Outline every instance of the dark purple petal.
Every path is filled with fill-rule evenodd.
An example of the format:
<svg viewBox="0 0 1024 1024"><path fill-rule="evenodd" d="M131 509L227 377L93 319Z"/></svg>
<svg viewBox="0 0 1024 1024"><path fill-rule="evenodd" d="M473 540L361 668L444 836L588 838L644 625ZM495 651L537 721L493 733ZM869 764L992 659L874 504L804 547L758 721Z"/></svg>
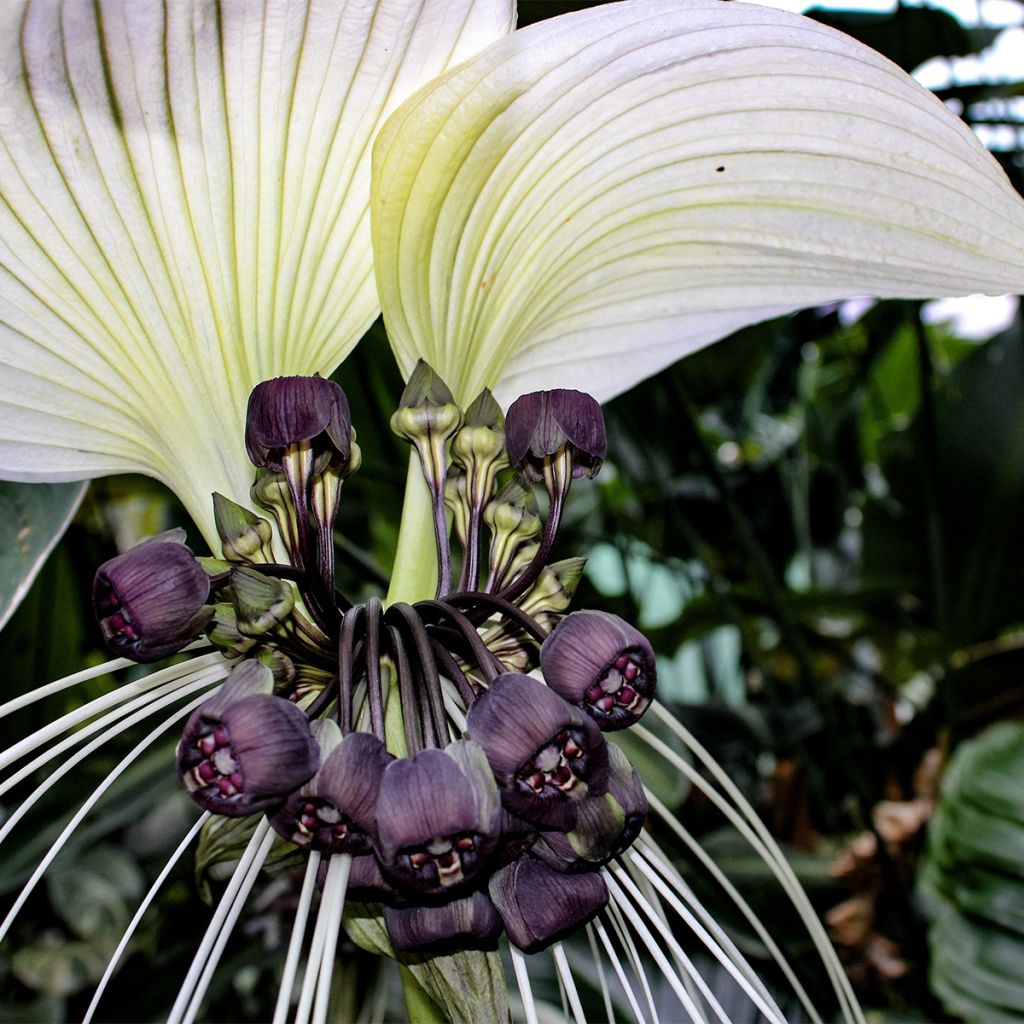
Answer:
<svg viewBox="0 0 1024 1024"><path fill-rule="evenodd" d="M580 803L575 827L568 833L554 831L542 832L532 850L534 855L556 870L570 872L593 870L627 849L639 835L648 814L648 804L640 777L619 748L613 744L608 744L610 770L607 795L589 799Z"/></svg>
<svg viewBox="0 0 1024 1024"><path fill-rule="evenodd" d="M351 863L346 898L358 902L395 902L396 891L383 875L375 854L354 856ZM322 869L326 872L327 860L322 861ZM318 884L322 887L322 882L318 880Z"/></svg>
<svg viewBox="0 0 1024 1024"><path fill-rule="evenodd" d="M572 828L577 801L604 793L607 783L607 746L594 721L537 680L521 674L508 673L497 678L470 709L466 734L482 745L501 789L502 803L507 810L531 822L561 829Z"/></svg>
<svg viewBox="0 0 1024 1024"><path fill-rule="evenodd" d="M603 878L596 872L569 875L558 873L542 863L529 857L525 857L495 873L489 884L489 893L512 943L524 952L531 953L542 950L581 927L594 917L608 902L608 892Z"/></svg>
<svg viewBox="0 0 1024 1024"><path fill-rule="evenodd" d="M210 592L210 578L188 547L180 541L185 534L179 530L148 539L127 552L104 563L96 572L93 589L94 608L106 644L116 654L141 662L156 661L178 651L202 633L212 617L213 610L205 605Z"/></svg>
<svg viewBox="0 0 1024 1024"><path fill-rule="evenodd" d="M379 739L369 733L353 733L340 740L323 760L317 774L269 817L270 823L285 838L328 855L346 853L357 855L371 852L376 836L376 806L382 774L393 758Z"/></svg>
<svg viewBox="0 0 1024 1024"><path fill-rule="evenodd" d="M573 458L573 476L596 475L603 461L607 446L603 414L598 402L589 395L575 390L556 389L523 395L513 403L506 416L506 448L512 465L523 468L532 479L541 479L544 459L569 446Z"/></svg>
<svg viewBox="0 0 1024 1024"><path fill-rule="evenodd" d="M638 720L653 700L656 684L655 656L651 645L641 633L624 620L612 614L588 609L567 615L544 641L541 649L540 666L547 684L568 701L584 709L605 732L626 728Z"/></svg>
<svg viewBox="0 0 1024 1024"><path fill-rule="evenodd" d="M304 377L278 377L258 384L251 394L248 405L246 429L246 447L251 461L258 467L281 471L283 453L288 447L304 441L312 441L315 452L324 456L324 462L341 463L348 461L351 449L351 418L347 398L340 386L329 380L318 376Z"/></svg>
<svg viewBox="0 0 1024 1024"><path fill-rule="evenodd" d="M427 749L412 759L392 761L383 773L377 807L378 853L386 875L422 892L440 893L462 885L482 870L500 835L500 808L494 781L481 760L477 771L464 772L457 759L445 751Z"/></svg>
<svg viewBox="0 0 1024 1024"><path fill-rule="evenodd" d="M470 895L439 906L384 907L384 919L395 948L408 952L435 953L460 951L470 949L494 949L502 929L501 922L491 901L483 891L476 891Z"/></svg>
<svg viewBox="0 0 1024 1024"><path fill-rule="evenodd" d="M278 803L312 776L318 767L319 751L303 712L288 700L263 693L234 700L223 711L218 704L201 706L189 719L177 750L177 769L191 797L205 809L227 816L244 816Z"/></svg>

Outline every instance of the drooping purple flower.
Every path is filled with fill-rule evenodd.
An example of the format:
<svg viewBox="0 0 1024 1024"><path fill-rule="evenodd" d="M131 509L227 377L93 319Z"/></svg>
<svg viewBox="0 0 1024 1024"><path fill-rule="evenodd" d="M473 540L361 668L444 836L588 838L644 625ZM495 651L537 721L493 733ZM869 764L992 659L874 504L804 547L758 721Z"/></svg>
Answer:
<svg viewBox="0 0 1024 1024"><path fill-rule="evenodd" d="M540 655L541 670L548 685L568 701L584 709L597 723L602 730L611 731L625 728L637 721L650 705L654 695L656 683L655 655L648 640L627 622L614 614L591 610L582 610L566 616L543 642Z"/></svg>
<svg viewBox="0 0 1024 1024"><path fill-rule="evenodd" d="M352 440L351 416L346 395L340 386L330 380L316 376L280 377L258 384L251 393L248 404L245 442L249 457L255 466L281 472L284 465L283 457L287 449L302 442L310 442L316 464L313 472L320 472L329 464L339 465L347 462L351 454Z"/></svg>
<svg viewBox="0 0 1024 1024"><path fill-rule="evenodd" d="M524 857L495 873L490 880L488 890L512 944L527 953L540 951L587 923L608 903L608 892L603 877L596 871L578 874L561 874L531 857Z"/></svg>
<svg viewBox="0 0 1024 1024"><path fill-rule="evenodd" d="M512 465L521 468L531 480L542 480L544 459L569 446L572 458L572 474L574 478L586 475L592 477L600 470L607 448L604 418L599 403L590 395L570 389L556 389L526 394L516 400L507 411L505 426L507 454Z"/></svg>
<svg viewBox="0 0 1024 1024"><path fill-rule="evenodd" d="M450 892L474 878L484 868L499 839L501 810L495 783L482 750L477 744L464 740L450 744L444 751L429 748L411 759L393 760L383 773L377 807L378 853L385 874L407 887L428 894Z"/></svg>
<svg viewBox="0 0 1024 1024"><path fill-rule="evenodd" d="M383 913L386 926L396 949L407 952L436 953L460 951L470 949L494 949L502 930L502 924L494 905L483 891L478 890L466 896L440 905L385 906Z"/></svg>
<svg viewBox="0 0 1024 1024"><path fill-rule="evenodd" d="M204 631L214 611L205 604L210 594L210 578L184 542L184 530L174 530L151 538L100 566L94 577L93 598L94 609L106 644L115 654L140 662L156 661L180 650Z"/></svg>
<svg viewBox="0 0 1024 1024"><path fill-rule="evenodd" d="M359 857L371 854L376 833L376 807L382 774L387 766L394 758L375 735L367 733L352 733L342 738L339 734L332 744L319 737L323 755L319 769L311 779L289 797L268 819L277 832L294 843L328 855L346 853ZM320 732L338 729L331 722L316 723Z"/></svg>
<svg viewBox="0 0 1024 1024"><path fill-rule="evenodd" d="M648 814L648 803L640 777L619 748L611 742L608 746L609 760L608 791L605 795L588 799L580 804L575 827L569 832L543 831L531 849L532 854L557 871L568 872L591 871L606 863L629 847L639 835Z"/></svg>
<svg viewBox="0 0 1024 1024"><path fill-rule="evenodd" d="M277 804L314 774L319 764L319 749L304 714L295 704L267 692L273 685L270 669L251 660L236 667L220 691L196 710L188 720L177 750L177 771L192 799L206 810L230 817L244 816Z"/></svg>
<svg viewBox="0 0 1024 1024"><path fill-rule="evenodd" d="M589 717L536 679L515 672L499 676L469 710L466 733L483 747L501 790L502 803L508 811L528 821L559 829L570 829L574 823L578 801L606 792L608 765L607 745L599 729Z"/></svg>

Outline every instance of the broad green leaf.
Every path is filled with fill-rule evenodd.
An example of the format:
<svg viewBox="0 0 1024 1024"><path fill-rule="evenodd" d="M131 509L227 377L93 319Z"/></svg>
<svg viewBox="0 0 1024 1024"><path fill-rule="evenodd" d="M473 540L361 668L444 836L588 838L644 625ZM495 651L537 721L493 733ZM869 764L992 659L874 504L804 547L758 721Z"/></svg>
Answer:
<svg viewBox="0 0 1024 1024"><path fill-rule="evenodd" d="M145 888L145 880L135 860L126 852L113 845L102 845L92 849L83 856L48 874L48 887L52 903L71 931L81 938L103 946L116 946Z"/></svg>
<svg viewBox="0 0 1024 1024"><path fill-rule="evenodd" d="M1024 204L978 140L931 95L882 57L823 25L768 8L699 0L635 0L566 15L519 31L419 92L390 119L375 144L372 214L378 288L390 337L404 372L424 357L464 401L490 385L502 401L537 387L577 386L605 400L667 364L749 322L856 294L915 297L1024 290Z"/></svg>
<svg viewBox="0 0 1024 1024"><path fill-rule="evenodd" d="M256 382L275 375L332 371L377 315L368 216L370 147L378 126L399 102L450 65L465 59L512 28L513 0L341 0L331 3L242 0L235 2L28 3L11 0L0 7L0 265L0 473L12 479L62 481L123 471L148 472L171 486L213 540L209 495L214 489L242 499L250 476L242 442L246 397Z"/></svg>
<svg viewBox="0 0 1024 1024"><path fill-rule="evenodd" d="M11 963L13 974L23 984L34 990L54 995L66 996L78 992L99 979L107 963L108 953L103 949L89 942L81 941L66 941L53 935L42 938L38 943L19 950L14 954Z"/></svg>
<svg viewBox="0 0 1024 1024"><path fill-rule="evenodd" d="M24 597L54 546L63 534L78 507L86 488L86 484L26 485L0 482L0 629L4 626Z"/></svg>

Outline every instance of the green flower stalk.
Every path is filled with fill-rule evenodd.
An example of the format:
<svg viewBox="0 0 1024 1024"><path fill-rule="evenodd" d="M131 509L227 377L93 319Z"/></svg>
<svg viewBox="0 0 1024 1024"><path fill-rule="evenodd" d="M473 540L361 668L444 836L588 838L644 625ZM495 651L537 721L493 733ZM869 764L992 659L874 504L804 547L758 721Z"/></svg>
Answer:
<svg viewBox="0 0 1024 1024"><path fill-rule="evenodd" d="M177 770L204 809L141 906L218 814L252 811L254 827L169 1014L173 1022L196 1019L227 940L279 834L306 859L274 1019L329 1020L332 971L348 893L379 908L345 923L362 946L401 959L410 1007L437 1006L448 1020L507 1020L508 990L497 942L510 962L527 1021L538 1019L526 953L545 948L576 1016L582 1016L566 936L583 930L594 950L584 965L605 972L637 1020L655 969L689 1017L722 1010L675 937L681 922L712 951L758 1011L777 1023L783 1014L658 846L658 829L703 852L611 743L627 727L660 759L708 789L778 874L816 940L845 1020L861 1017L818 922L760 822L696 740L656 702L650 645L616 617L565 616L580 562L550 560L570 482L605 458L597 405L693 350L764 318L858 294L910 298L1024 291L1024 204L970 131L895 66L841 34L791 14L718 0L644 0L604 5L515 32L512 0L305 0L60 3L17 1L0 8L0 263L0 477L31 483L143 471L171 486L218 559L198 561L179 539L156 539L105 566L95 602L116 654L159 659L205 634L204 649L76 709L0 752L5 793L45 764L52 769L0 827L5 842L37 800L121 731L151 729L82 801L0 921L6 936L52 862L108 788L159 738L183 730ZM342 403L328 379L380 312L410 392L395 422L415 446L389 594L355 607L335 590L333 528L343 480L361 461ZM86 1015L91 1019L141 917L141 909L110 958ZM693 753L712 783L637 720L644 712ZM57 693L129 664L121 658L44 688ZM552 512L541 518L529 486L506 462L545 482ZM780 966L810 1019L820 1018L785 961ZM301 984L295 984L310 926L313 934ZM749 920L770 950L769 930Z"/></svg>

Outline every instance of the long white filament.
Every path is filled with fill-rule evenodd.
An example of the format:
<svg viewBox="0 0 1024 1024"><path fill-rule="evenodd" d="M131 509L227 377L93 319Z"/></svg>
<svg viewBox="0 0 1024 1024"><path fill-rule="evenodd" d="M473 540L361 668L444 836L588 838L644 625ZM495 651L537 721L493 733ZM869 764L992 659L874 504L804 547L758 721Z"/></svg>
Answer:
<svg viewBox="0 0 1024 1024"><path fill-rule="evenodd" d="M276 835L264 817L258 824L244 851L195 954L192 963L168 1017L168 1024L181 1024L194 1019L236 920L267 856Z"/></svg>
<svg viewBox="0 0 1024 1024"><path fill-rule="evenodd" d="M687 884L661 855L655 844L641 838L628 855L645 873L659 893L708 949L767 1018L782 1020L784 1015L761 980L713 917L703 906ZM691 906L683 905L684 898Z"/></svg>
<svg viewBox="0 0 1024 1024"><path fill-rule="evenodd" d="M552 948L552 954L556 968L565 990L576 1024L587 1024L586 1018L569 964L562 943L556 943Z"/></svg>
<svg viewBox="0 0 1024 1024"><path fill-rule="evenodd" d="M522 952L514 947L511 947L510 952L517 984L522 1001L525 1019L525 1024L539 1024L537 1013L525 958Z"/></svg>
<svg viewBox="0 0 1024 1024"><path fill-rule="evenodd" d="M36 885L73 832L114 781L135 761L137 757L163 733L207 699L204 694L173 714L135 746L129 753L98 785L65 827L26 883L0 928L0 940L4 936Z"/></svg>
<svg viewBox="0 0 1024 1024"><path fill-rule="evenodd" d="M212 653L187 663L177 664L150 674L136 681L124 684L109 693L97 698L49 723L21 741L5 749L0 756L0 769L4 768L59 735L94 717L109 708L128 701L137 696L199 669L219 665L226 677L229 665L219 653Z"/></svg>
<svg viewBox="0 0 1024 1024"><path fill-rule="evenodd" d="M10 816L0 829L0 842L4 841L14 827L31 809L36 800L54 786L65 775L96 750L112 738L143 719L199 690L208 690L214 682L219 681L219 673L213 671L205 678L201 678L147 705L91 742L66 761L46 778L22 803ZM150 736L154 738L171 724L181 718L205 700L209 695L207 691L183 711L177 712ZM113 780L109 775L102 785L105 789ZM101 791L97 790L90 799L93 803ZM114 770L119 773L122 767Z"/></svg>
<svg viewBox="0 0 1024 1024"><path fill-rule="evenodd" d="M593 929L588 925L586 929L588 941L598 977L606 1017L609 1024L614 1024L614 1013L612 1005L602 957L596 941Z"/></svg>
<svg viewBox="0 0 1024 1024"><path fill-rule="evenodd" d="M303 945L309 912L316 886L316 879L322 855L314 850L310 854L307 864L299 900L295 915L284 968L276 1002L272 1024L285 1024L290 1006L292 992Z"/></svg>
<svg viewBox="0 0 1024 1024"><path fill-rule="evenodd" d="M657 965L692 1022L704 1020L704 1015L694 1002L651 933L614 878L606 873L606 879L617 908L625 915Z"/></svg>
<svg viewBox="0 0 1024 1024"><path fill-rule="evenodd" d="M210 668L200 668L178 679L170 681L131 700L119 707L80 727L33 759L0 784L0 795L5 793L46 763L59 757L67 750L82 742L94 733L111 725L115 722L152 702L186 688L190 683L199 680L214 681L220 673L216 670L211 674ZM110 739L117 732L111 731L103 739Z"/></svg>
<svg viewBox="0 0 1024 1024"><path fill-rule="evenodd" d="M51 682L12 699L0 705L0 719L24 707L62 691L88 681L135 665L136 663L126 659L115 659Z"/></svg>
<svg viewBox="0 0 1024 1024"><path fill-rule="evenodd" d="M320 964L313 1015L313 1024L326 1024L334 961L343 913L352 857L346 853L330 859L319 915L327 918L325 928L326 935Z"/></svg>
<svg viewBox="0 0 1024 1024"><path fill-rule="evenodd" d="M611 939L600 920L595 920L592 925L606 952L620 983L624 990L637 1024L644 1024L645 1018L617 954L614 949Z"/></svg>
<svg viewBox="0 0 1024 1024"><path fill-rule="evenodd" d="M758 843L752 843L783 885L798 911L814 942L835 990L844 1017L849 1021L864 1024L863 1013L846 974L841 965L819 919L785 857L757 814L723 769L700 742L671 713L656 703L652 709L655 714L697 757L733 802L758 838ZM717 794L703 783L698 777L695 781L718 806ZM648 737L659 744L659 749L673 752L644 729ZM686 765L687 775L696 775L691 766ZM676 756L673 760L685 764L685 760Z"/></svg>
<svg viewBox="0 0 1024 1024"><path fill-rule="evenodd" d="M621 885L633 898L636 904L652 924L687 976L692 979L698 990L713 1012L723 1024L729 1024L723 1008L690 959L683 950L662 917L636 884L620 866L611 870ZM781 1015L776 1016L770 1013L768 1015L773 1024L784 1024Z"/></svg>
<svg viewBox="0 0 1024 1024"><path fill-rule="evenodd" d="M345 896L350 870L351 856L341 855L330 859L316 923L295 1018L296 1024L307 1024L314 1009L314 1019L323 1022L326 1017L334 955L344 907Z"/></svg>
<svg viewBox="0 0 1024 1024"><path fill-rule="evenodd" d="M109 981L112 976L121 957L142 918L169 874L204 824L211 816L210 812L204 812L195 823L169 858L146 894L124 932L97 986L83 1019L83 1024L90 1024L92 1017Z"/></svg>
<svg viewBox="0 0 1024 1024"><path fill-rule="evenodd" d="M639 980L649 1010L652 1024L659 1024L659 1018L653 996L642 961L636 948L620 909L616 903L610 902L605 912L630 962L634 975Z"/></svg>

